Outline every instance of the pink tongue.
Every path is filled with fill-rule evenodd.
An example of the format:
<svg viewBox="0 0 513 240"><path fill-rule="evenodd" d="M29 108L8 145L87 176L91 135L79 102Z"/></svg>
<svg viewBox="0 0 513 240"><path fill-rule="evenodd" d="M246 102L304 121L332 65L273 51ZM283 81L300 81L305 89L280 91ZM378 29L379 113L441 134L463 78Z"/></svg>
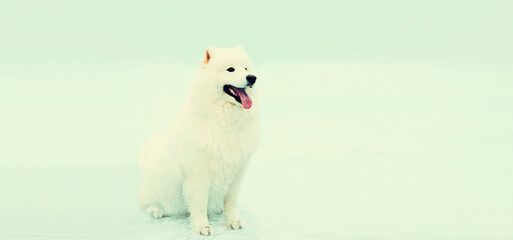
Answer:
<svg viewBox="0 0 513 240"><path fill-rule="evenodd" d="M237 88L233 87L234 92L240 97L242 105L244 109L250 109L252 105L252 101L251 99L247 94L245 90L246 89L241 88Z"/></svg>

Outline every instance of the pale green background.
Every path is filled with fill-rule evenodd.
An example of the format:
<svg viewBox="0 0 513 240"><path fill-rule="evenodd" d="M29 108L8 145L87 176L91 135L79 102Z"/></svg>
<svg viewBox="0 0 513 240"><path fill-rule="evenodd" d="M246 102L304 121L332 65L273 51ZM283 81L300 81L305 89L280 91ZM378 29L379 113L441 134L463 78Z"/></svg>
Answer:
<svg viewBox="0 0 513 240"><path fill-rule="evenodd" d="M0 61L94 61L161 58L174 58L191 63L197 60L193 53L206 46L212 45L229 47L238 44L244 45L252 54L255 62L322 61L355 58L399 59L429 61L459 61L496 64L512 63L513 50L512 11L513 5L511 1L283 1L64 1L5 1L1 3L0 27L2 36L0 40Z"/></svg>

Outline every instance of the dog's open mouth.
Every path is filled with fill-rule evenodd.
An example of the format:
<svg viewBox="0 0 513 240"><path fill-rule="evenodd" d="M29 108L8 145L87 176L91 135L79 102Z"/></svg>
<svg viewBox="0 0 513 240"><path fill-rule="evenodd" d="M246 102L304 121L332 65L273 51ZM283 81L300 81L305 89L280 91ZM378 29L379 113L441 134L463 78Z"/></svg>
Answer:
<svg viewBox="0 0 513 240"><path fill-rule="evenodd" d="M224 85L223 87L223 91L227 94L232 97L243 106L244 109L250 109L252 105L252 101L248 94L246 93L245 88L238 88L231 85Z"/></svg>

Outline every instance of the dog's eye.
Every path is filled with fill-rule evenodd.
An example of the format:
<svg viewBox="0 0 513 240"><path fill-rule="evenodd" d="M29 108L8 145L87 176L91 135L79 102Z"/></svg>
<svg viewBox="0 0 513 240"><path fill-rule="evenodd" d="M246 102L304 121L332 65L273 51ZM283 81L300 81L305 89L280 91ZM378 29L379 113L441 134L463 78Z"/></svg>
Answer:
<svg viewBox="0 0 513 240"><path fill-rule="evenodd" d="M247 71L248 70L246 66L245 70Z"/></svg>
<svg viewBox="0 0 513 240"><path fill-rule="evenodd" d="M226 70L229 72L233 72L236 70L232 67L231 67Z"/></svg>

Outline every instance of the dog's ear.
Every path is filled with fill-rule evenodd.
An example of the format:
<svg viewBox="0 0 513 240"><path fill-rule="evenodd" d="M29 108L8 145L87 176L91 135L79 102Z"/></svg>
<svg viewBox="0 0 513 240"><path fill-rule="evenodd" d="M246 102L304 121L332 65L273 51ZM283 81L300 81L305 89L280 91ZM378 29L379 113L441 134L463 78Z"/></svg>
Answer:
<svg viewBox="0 0 513 240"><path fill-rule="evenodd" d="M208 64L210 61L213 55L215 55L215 48L213 47L208 47L205 52L205 54L203 58L203 64Z"/></svg>
<svg viewBox="0 0 513 240"><path fill-rule="evenodd" d="M211 53L208 48L205 52L204 58L203 59L203 63L206 64L210 61L211 57Z"/></svg>

